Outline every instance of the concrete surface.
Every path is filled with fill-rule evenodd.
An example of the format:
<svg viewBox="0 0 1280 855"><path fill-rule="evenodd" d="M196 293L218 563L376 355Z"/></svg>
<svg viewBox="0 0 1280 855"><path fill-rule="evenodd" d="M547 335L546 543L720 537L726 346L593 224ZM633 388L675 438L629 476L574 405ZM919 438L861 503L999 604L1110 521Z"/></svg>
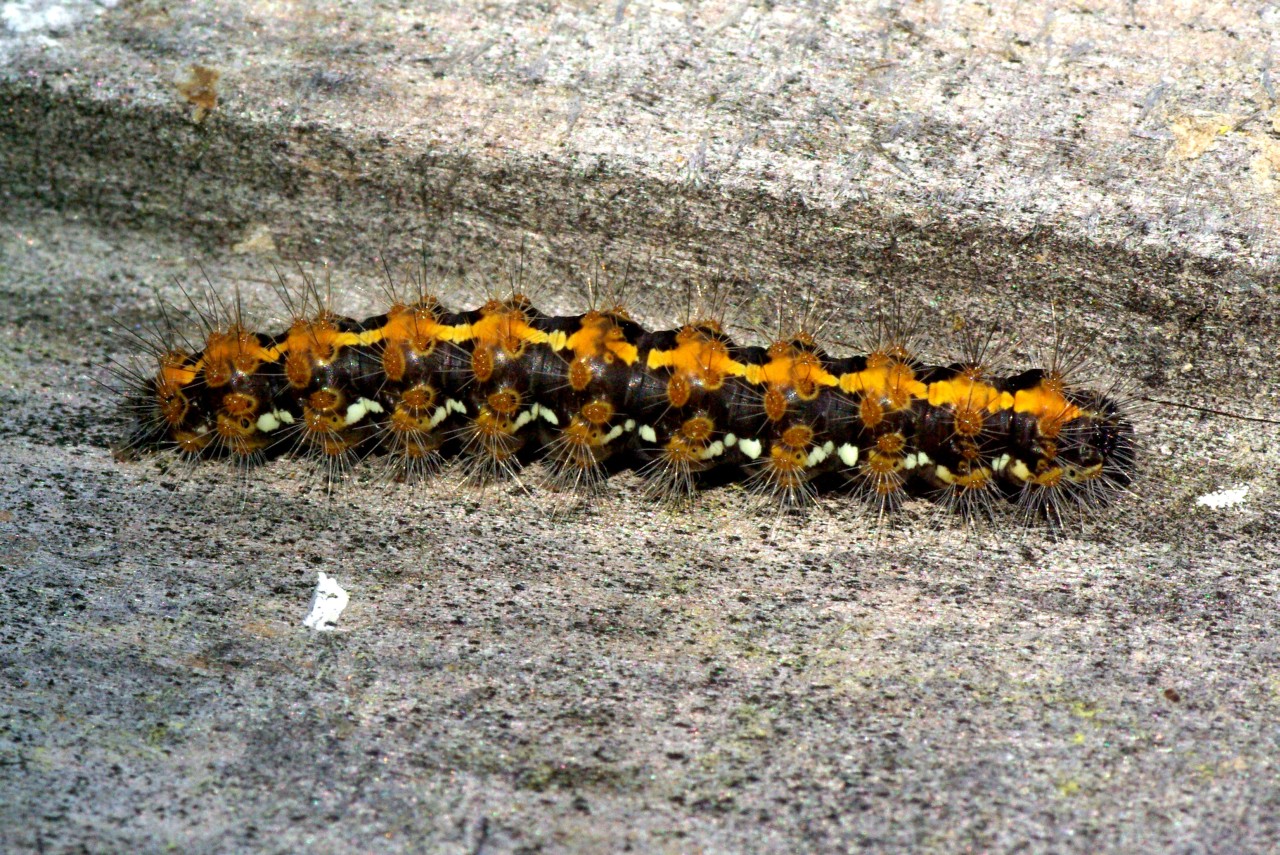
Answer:
<svg viewBox="0 0 1280 855"><path fill-rule="evenodd" d="M378 256L399 265L426 246L449 300L464 303L523 256L538 270L537 300L554 309L581 305L580 278L595 260L639 260L630 284L642 315L659 322L678 316L691 284L714 283L749 328L781 293L834 310L831 338L849 340L872 297L926 309L933 332L962 316L1001 324L1025 361L1059 313L1105 365L1150 395L1263 416L1277 413L1277 136L1270 36L1280 9L1211 3L830 4L522 3L345 6L313 3L31 3L0 7L0 633L0 846L17 851L786 851L798 849L1263 852L1278 846L1277 427L1160 406L1145 414L1146 465L1135 497L1058 538L1001 528L973 533L914 505L878 535L852 499L830 496L808 518L774 521L731 486L678 515L646 505L623 473L603 507L571 514L545 491L467 493L448 480L424 492L351 483L328 501L300 463L277 461L239 488L215 465L189 473L110 458L120 429L105 363L128 353L120 334L152 327L185 286L241 290L255 318L278 321L273 268L328 275L352 312L377 303ZM301 626L321 569L352 594L335 634ZM1245 503L1217 511L1195 505L1209 490L1248 486Z"/></svg>

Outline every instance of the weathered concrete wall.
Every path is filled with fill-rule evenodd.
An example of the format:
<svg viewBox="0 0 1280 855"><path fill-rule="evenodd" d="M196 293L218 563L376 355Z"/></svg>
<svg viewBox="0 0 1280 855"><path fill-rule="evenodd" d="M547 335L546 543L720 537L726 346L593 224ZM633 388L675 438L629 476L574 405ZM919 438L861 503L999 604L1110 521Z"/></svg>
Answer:
<svg viewBox="0 0 1280 855"><path fill-rule="evenodd" d="M747 325L765 316L779 291L834 309L831 337L850 339L869 299L891 297L929 311L931 332L960 315L1003 324L1020 359L1046 340L1055 309L1106 365L1149 394L1265 415L1276 412L1280 135L1269 65L1278 8L1205 3L955 4L435 4L429 8L303 3L21 3L0 8L0 625L0 841L9 849L347 849L785 851L802 847L1265 850L1277 845L1276 428L1160 407L1146 416L1147 452L1139 494L1058 540L999 529L971 534L915 505L880 535L852 500L833 496L808 518L773 521L736 489L716 489L693 511L675 516L646 505L623 474L606 508L570 516L545 492L470 495L448 481L425 493L354 483L330 501L308 486L305 465L276 462L239 492L217 466L189 474L112 461L105 449L118 435L103 362L128 350L117 335L158 322L156 295L182 300L176 281L236 288L268 319L273 266L328 262L346 301L369 301L383 256L400 263L425 245L438 272L496 277L525 251L548 276L539 302L568 307L592 262L637 260L632 289L643 313L659 322L678 314L690 283L716 282ZM354 596L337 635L300 628L317 569L336 575ZM1246 502L1220 513L1195 506L1195 497L1222 486L1247 486ZM190 78L192 64L218 71L215 103ZM463 301L478 286L444 281L448 297Z"/></svg>
<svg viewBox="0 0 1280 855"><path fill-rule="evenodd" d="M995 225L1013 236L1047 230L1131 250L1147 246L1265 266L1276 250L1275 106L1269 66L1275 7L1242 9L1230 4L1077 4L1073 6L927 3L873 8L841 4L759 7L752 4L493 4L359 10L336 4L193 4L180 9L138 2L117 10L77 34L8 49L7 94L19 100L5 121L19 136L6 155L23 166L15 192L112 210L131 222L236 226L254 215L280 221L279 228L336 241L377 232L388 211L421 217L423 196L436 196L440 168L467 154L479 182L516 197L504 206L464 189L459 206L536 228L529 202L575 195L556 185L585 189L590 225L638 225L679 188L707 188L735 213L776 207L782 220L819 211L859 228L902 215ZM217 70L217 104L198 128L172 85L194 63ZM616 193L624 180L629 191L612 205L619 223L600 223L596 192ZM43 159L20 141L34 130L60 157ZM724 233L750 225L715 216L701 225ZM568 215L553 205L546 224L562 227ZM694 212L711 200L686 191Z"/></svg>

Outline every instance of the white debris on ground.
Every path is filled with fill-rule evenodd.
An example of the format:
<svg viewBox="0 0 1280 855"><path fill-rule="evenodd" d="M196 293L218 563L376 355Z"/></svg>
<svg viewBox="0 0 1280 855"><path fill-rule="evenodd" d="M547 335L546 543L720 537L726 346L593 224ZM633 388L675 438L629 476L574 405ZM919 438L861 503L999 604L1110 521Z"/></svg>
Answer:
<svg viewBox="0 0 1280 855"><path fill-rule="evenodd" d="M332 631L336 629L338 618L347 606L350 598L348 592L339 585L336 579L321 571L318 575L318 581L309 612L303 622L305 626L320 631Z"/></svg>
<svg viewBox="0 0 1280 855"><path fill-rule="evenodd" d="M1223 489L1200 496L1196 500L1196 505L1216 509L1220 509L1234 506L1243 503L1249 490L1248 486L1241 486L1235 488Z"/></svg>
<svg viewBox="0 0 1280 855"><path fill-rule="evenodd" d="M69 0L65 2L50 2L46 0L25 0L25 2L7 2L0 5L0 22L6 29L18 34L49 32L53 34L64 33L80 22L116 5L117 0L99 0L95 3L82 0Z"/></svg>

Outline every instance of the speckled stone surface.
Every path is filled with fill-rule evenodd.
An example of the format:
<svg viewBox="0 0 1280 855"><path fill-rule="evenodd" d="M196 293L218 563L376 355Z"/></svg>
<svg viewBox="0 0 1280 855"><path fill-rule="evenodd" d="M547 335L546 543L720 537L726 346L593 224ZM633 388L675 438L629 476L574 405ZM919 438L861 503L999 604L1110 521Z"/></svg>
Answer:
<svg viewBox="0 0 1280 855"><path fill-rule="evenodd" d="M696 287L716 287L747 338L782 295L831 315L827 335L846 350L873 298L922 309L930 335L955 327L956 316L1000 324L1020 365L1051 340L1055 312L1106 368L1150 396L1273 416L1277 411L1277 134L1267 35L1280 11L1212 3L942 4L433 4L429 5L142 3L4 3L0 17L0 847L8 851L801 851L1270 851L1280 844L1277 427L1158 406L1143 414L1144 466L1134 497L1055 538L1002 526L971 532L918 503L881 528L848 496L829 496L807 517L776 520L733 485L710 490L694 509L674 513L643 501L633 473L616 476L601 507L566 513L563 498L531 486L471 493L448 476L427 490L349 483L327 498L302 462L275 461L241 485L217 464L189 472L110 456L120 430L108 367L188 289L239 290L252 318L278 326L275 276L326 278L352 313L377 308L381 256L398 269L425 247L448 302L464 305L525 258L536 301L554 310L579 307L587 269L625 270L637 313L654 324L675 320ZM302 627L319 570L335 576L352 597L333 634ZM1248 487L1244 503L1214 512L1195 499L1223 487Z"/></svg>

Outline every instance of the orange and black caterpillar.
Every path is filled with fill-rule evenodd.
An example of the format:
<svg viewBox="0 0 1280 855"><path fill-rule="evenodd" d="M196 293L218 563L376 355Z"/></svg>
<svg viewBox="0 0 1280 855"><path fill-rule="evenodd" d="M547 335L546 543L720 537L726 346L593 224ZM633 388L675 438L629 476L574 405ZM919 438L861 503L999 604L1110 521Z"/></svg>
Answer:
<svg viewBox="0 0 1280 855"><path fill-rule="evenodd" d="M865 354L833 358L803 329L762 346L739 346L715 320L693 320L677 329L648 331L617 307L558 317L544 315L519 293L465 312L448 311L432 296L397 301L383 314L360 321L324 308L298 312L286 331L271 335L251 330L236 313L224 321L208 320L199 346L154 345L155 366L131 375L127 401L136 423L122 450L129 454L168 449L188 459L227 458L249 465L283 453L319 456L332 476L362 457L378 458L397 477L409 479L434 473L442 459L455 455L475 480L492 480L540 454L555 484L589 491L600 485L611 466L636 464L657 497L687 497L711 470L743 472L751 488L783 505L804 505L822 482L846 483L884 512L912 492L923 492L966 515L991 512L999 500L1010 499L1027 512L1059 520L1065 511L1102 506L1130 485L1136 465L1134 428L1118 396L1072 385L1065 370L1050 366L997 377L981 356L944 366L923 365L897 324L883 322Z"/></svg>

